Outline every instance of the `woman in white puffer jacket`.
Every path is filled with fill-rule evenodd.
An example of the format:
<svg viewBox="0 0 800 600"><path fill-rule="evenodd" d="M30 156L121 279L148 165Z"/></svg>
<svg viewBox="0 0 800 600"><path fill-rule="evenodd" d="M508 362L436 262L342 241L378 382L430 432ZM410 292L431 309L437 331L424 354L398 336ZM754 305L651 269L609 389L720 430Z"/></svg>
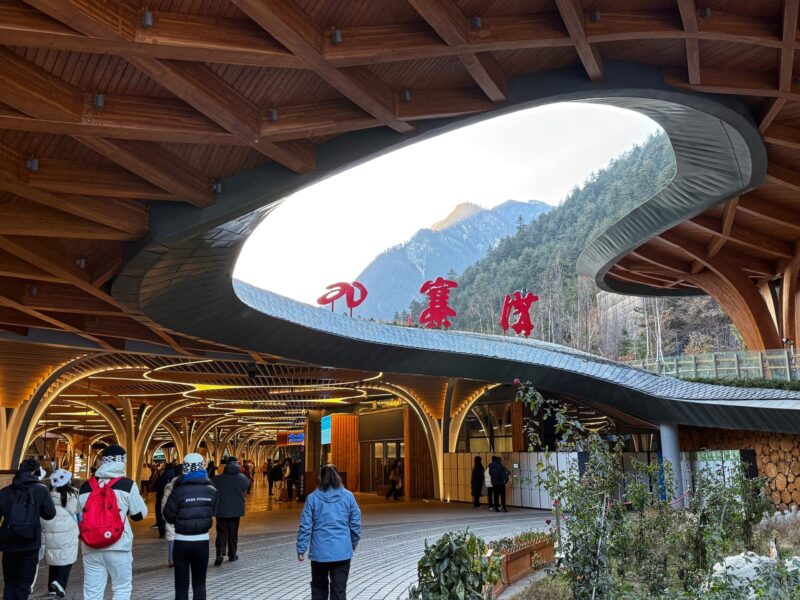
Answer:
<svg viewBox="0 0 800 600"><path fill-rule="evenodd" d="M70 485L72 476L70 472L59 468L50 477L51 489L50 494L56 509L56 516L52 520L46 521L42 520L42 542L46 559L49 566L48 583L48 590L61 598L65 597L71 568L77 559L79 535L78 524L78 516L80 509L78 494L78 490Z"/></svg>

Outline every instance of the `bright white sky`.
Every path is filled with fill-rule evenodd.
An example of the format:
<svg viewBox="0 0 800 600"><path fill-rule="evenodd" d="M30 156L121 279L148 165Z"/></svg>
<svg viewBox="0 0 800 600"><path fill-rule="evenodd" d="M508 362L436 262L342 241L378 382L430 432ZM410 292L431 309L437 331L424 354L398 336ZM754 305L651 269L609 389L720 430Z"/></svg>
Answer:
<svg viewBox="0 0 800 600"><path fill-rule="evenodd" d="M619 154L659 129L656 123L638 113L601 105L581 103L559 103L490 119L390 153L293 194L266 218L245 244L233 276L251 284L313 305L328 285L338 281L352 281L383 250L409 239L415 232L445 218L459 203L470 202L490 208L509 200L540 200L553 205L559 204L572 189Z"/></svg>

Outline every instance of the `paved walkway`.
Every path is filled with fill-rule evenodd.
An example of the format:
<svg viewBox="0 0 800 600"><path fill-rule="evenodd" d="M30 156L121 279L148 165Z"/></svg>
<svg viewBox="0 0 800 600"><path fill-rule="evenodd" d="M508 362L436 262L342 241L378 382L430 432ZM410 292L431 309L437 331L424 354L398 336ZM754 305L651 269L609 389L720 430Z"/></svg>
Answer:
<svg viewBox="0 0 800 600"><path fill-rule="evenodd" d="M425 539L434 540L446 532L468 527L489 541L530 528L544 529L547 513L528 509L518 509L498 514L456 503L422 502L387 503L373 495L357 495L363 514L362 541L353 560L348 587L348 599L355 600L405 598L408 587L416 582L416 565L423 551ZM248 516L243 520L240 532L239 561L216 567L208 565L208 599L241 600L300 600L309 598L310 567L308 562L298 563L295 552L295 535L301 505L294 503L277 503L268 498L263 483L259 482L254 493L248 497ZM143 522L135 525L133 600L168 600L174 598L172 570L166 566L166 544L150 526L154 522L152 514ZM72 572L67 599L82 600L83 569L80 556ZM46 598L47 566L41 566L33 599ZM212 528L211 559L214 557ZM110 584L105 597L111 599Z"/></svg>

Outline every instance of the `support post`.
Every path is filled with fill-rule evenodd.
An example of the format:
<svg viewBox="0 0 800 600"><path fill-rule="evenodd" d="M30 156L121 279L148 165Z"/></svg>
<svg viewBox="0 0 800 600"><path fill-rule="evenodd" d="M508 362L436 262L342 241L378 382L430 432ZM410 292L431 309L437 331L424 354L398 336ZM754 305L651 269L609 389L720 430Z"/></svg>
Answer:
<svg viewBox="0 0 800 600"><path fill-rule="evenodd" d="M676 498L683 494L684 488L682 477L682 472L678 428L677 424L662 423L659 427L660 431L660 435L662 462L668 461L672 464L673 474L674 492Z"/></svg>

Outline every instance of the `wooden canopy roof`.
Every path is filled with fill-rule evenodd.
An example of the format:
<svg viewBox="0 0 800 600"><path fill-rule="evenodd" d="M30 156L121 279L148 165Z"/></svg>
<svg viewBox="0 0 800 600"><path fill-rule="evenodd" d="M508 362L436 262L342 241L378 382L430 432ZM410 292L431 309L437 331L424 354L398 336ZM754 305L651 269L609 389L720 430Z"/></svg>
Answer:
<svg viewBox="0 0 800 600"><path fill-rule="evenodd" d="M775 277L796 277L800 213L794 206L800 191L800 116L796 52L798 0L703 1L683 0L353 0L0 0L0 335L20 341L35 339L99 350L131 350L131 342L187 356L230 349L168 331L141 314L131 314L111 295L109 285L123 265L125 247L146 238L151 227L149 209L153 202L185 203L198 211L226 200L220 180L271 161L296 174L315 169L315 146L336 135L368 128L386 128L412 135L419 120L483 113L503 103L514 77L579 64L590 81L602 81L605 60L643 62L663 69L665 81L678 88L743 96L758 114L770 161L768 179L761 188L711 210L652 240L611 269L610 276L666 288L713 291L702 275L722 261L764 290ZM12 356L3 358L3 369L16 369Z"/></svg>

